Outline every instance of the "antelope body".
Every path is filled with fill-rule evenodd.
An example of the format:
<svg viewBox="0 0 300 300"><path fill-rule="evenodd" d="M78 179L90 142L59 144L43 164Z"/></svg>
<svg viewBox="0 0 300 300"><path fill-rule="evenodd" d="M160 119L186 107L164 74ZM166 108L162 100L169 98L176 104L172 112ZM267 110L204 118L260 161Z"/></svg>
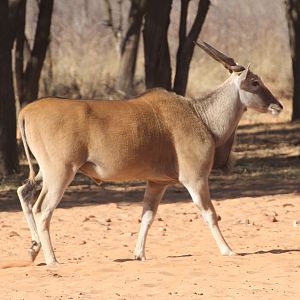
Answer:
<svg viewBox="0 0 300 300"><path fill-rule="evenodd" d="M23 210L31 232L33 242L29 252L33 262L42 246L47 265L53 265L57 263L50 240L49 225L53 211L60 201L66 188L74 178L76 172L80 171L97 181L130 180L147 180L147 186L144 197L142 220L135 252L136 259L145 259L145 243L148 231L154 218L160 201L168 185L179 181L187 188L194 202L199 208L211 231L222 254L227 255L235 254L225 241L219 229L216 214L209 195L208 177L213 166L225 165L230 152L235 131L241 117L246 108L250 107L259 111L277 113L282 110L282 106L265 86L257 75L237 64L230 58L202 41L199 46L234 73L218 88L208 96L198 99L182 97L162 89L154 89L133 99L117 101L74 100L51 98L43 99L26 106L19 115L19 125L30 169L29 180L17 190ZM28 146L36 159L41 170L35 176L30 159ZM34 195L37 182L42 180L42 189L35 201Z"/></svg>

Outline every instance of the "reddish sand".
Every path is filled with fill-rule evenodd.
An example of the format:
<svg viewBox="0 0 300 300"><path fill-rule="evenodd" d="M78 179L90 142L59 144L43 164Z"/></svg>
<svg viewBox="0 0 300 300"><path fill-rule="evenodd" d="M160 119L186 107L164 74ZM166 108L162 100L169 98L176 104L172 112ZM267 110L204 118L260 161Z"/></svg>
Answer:
<svg viewBox="0 0 300 300"><path fill-rule="evenodd" d="M52 238L57 257L61 264L58 268L52 269L45 266L43 254L39 255L32 266L0 270L0 299L119 299L242 299L300 299L300 228L293 225L294 220L300 219L300 195L291 193L283 195L223 199L214 203L218 213L221 217L220 226L227 241L235 251L244 255L235 257L221 257L207 226L184 190L171 188L159 208L158 214L150 231L146 249L147 261L143 262L133 260L133 251L137 237L141 208L142 186L126 191L126 187L111 191L100 189L70 191L66 194L60 208L56 209L51 225ZM30 244L30 235L22 213L16 201L14 207L0 212L0 263L3 267L7 261L4 257L26 261L26 249ZM9 196L15 200L13 193Z"/></svg>

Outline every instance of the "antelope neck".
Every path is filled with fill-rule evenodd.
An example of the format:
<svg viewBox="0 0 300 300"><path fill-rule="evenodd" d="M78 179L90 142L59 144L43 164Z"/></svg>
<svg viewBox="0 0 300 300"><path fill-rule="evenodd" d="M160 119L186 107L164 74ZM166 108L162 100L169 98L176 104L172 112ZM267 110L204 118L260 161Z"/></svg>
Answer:
<svg viewBox="0 0 300 300"><path fill-rule="evenodd" d="M239 89L235 80L236 78L233 74L229 79L224 82L221 86L211 93L203 98L193 99L192 104L197 114L202 120L213 136L217 147L225 143L228 138L229 138L236 128L246 107L240 101Z"/></svg>

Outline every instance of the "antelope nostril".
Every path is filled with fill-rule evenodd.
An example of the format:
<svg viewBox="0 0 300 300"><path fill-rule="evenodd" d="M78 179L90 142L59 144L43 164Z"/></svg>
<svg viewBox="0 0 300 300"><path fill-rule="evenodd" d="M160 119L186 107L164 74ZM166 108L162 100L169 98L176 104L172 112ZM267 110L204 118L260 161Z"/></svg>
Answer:
<svg viewBox="0 0 300 300"><path fill-rule="evenodd" d="M273 103L269 105L268 109L271 113L275 115L280 113L283 109L283 107L281 103L277 102L278 103Z"/></svg>
<svg viewBox="0 0 300 300"><path fill-rule="evenodd" d="M277 103L273 103L268 107L271 109L279 110L279 111L283 110L283 105L279 102L275 102Z"/></svg>

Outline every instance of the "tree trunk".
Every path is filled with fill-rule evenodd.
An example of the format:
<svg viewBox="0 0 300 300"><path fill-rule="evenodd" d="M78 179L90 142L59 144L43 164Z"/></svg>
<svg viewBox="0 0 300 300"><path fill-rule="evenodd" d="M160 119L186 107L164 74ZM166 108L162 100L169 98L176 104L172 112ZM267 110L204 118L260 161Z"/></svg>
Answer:
<svg viewBox="0 0 300 300"><path fill-rule="evenodd" d="M170 22L170 15L172 3L172 0L166 0L162 1L158 0L147 1L146 8L144 30L143 34L144 44L145 66L145 82L147 88L162 87L168 90L171 90L171 66L168 39L168 29Z"/></svg>
<svg viewBox="0 0 300 300"><path fill-rule="evenodd" d="M112 8L110 0L104 0L104 15L105 13L107 19L105 20L104 24L111 29L114 38L116 43L116 49L119 56L120 54L121 45L123 38L123 15L122 10L123 4L123 0L117 0L118 7L119 13L118 22L114 21L113 17ZM133 5L133 1L132 4L131 9ZM130 13L129 16L130 18Z"/></svg>
<svg viewBox="0 0 300 300"><path fill-rule="evenodd" d="M0 173L4 175L11 174L19 171L19 166L17 149L16 138L16 118L15 103L12 72L12 56L11 54L13 37L9 25L9 17L8 0L1 0L0 3L0 77Z"/></svg>
<svg viewBox="0 0 300 300"><path fill-rule="evenodd" d="M179 45L177 53L176 67L176 71L173 90L178 94L185 95L187 86L190 63L193 55L195 44L193 43L197 40L206 17L210 4L210 0L199 0L197 14L191 29L188 35L186 35L186 29L188 10L188 5L190 0L181 0L181 14L180 18L179 39Z"/></svg>
<svg viewBox="0 0 300 300"><path fill-rule="evenodd" d="M292 121L300 119L300 59L300 0L286 0L286 15L289 31L290 44L292 60L292 65L294 81L293 94L293 106Z"/></svg>
<svg viewBox="0 0 300 300"><path fill-rule="evenodd" d="M39 89L39 82L40 76L47 50L50 39L50 32L51 20L53 8L53 0L40 0L39 8L39 12L36 31L35 36L34 43L30 58L27 64L24 76L22 97L21 101L22 105L31 102L37 98Z"/></svg>
<svg viewBox="0 0 300 300"><path fill-rule="evenodd" d="M140 36L140 32L144 13L145 4L146 0L132 0L128 18L128 24L126 33L121 45L121 53L119 71L118 77L116 83L116 89L127 95L132 93L134 77L135 72L138 49Z"/></svg>
<svg viewBox="0 0 300 300"><path fill-rule="evenodd" d="M15 73L16 91L18 96L19 102L22 96L23 84L23 80L24 58L24 52L25 30L26 8L26 0L21 0L18 8L18 12L16 16L15 23L17 27L16 31L15 40L15 70L14 68Z"/></svg>
<svg viewBox="0 0 300 300"><path fill-rule="evenodd" d="M19 9L22 4L21 3L25 0L9 0L8 3L8 12L9 10L8 16L10 31L10 36L12 37L11 42L13 43L16 36L17 31L18 27L18 19Z"/></svg>

